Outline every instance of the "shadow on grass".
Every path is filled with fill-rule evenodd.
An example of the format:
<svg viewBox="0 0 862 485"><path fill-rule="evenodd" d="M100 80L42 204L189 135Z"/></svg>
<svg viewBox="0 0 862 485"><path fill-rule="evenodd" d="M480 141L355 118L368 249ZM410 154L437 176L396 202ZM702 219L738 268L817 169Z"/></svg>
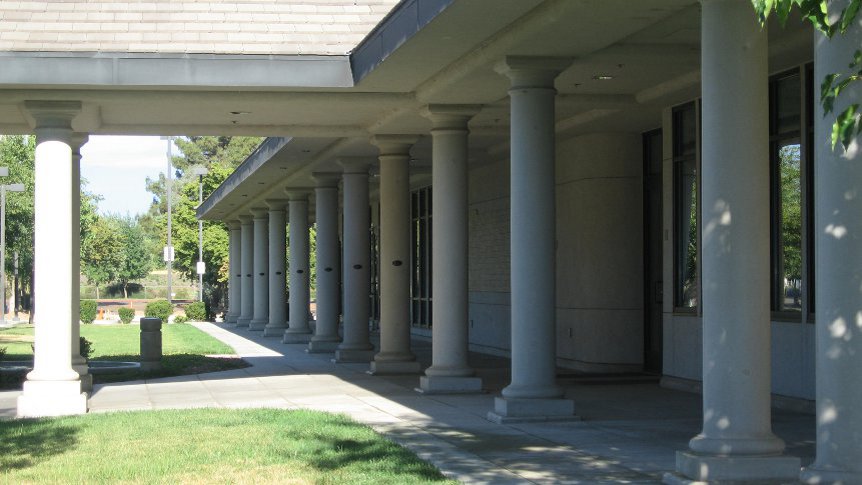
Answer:
<svg viewBox="0 0 862 485"><path fill-rule="evenodd" d="M79 430L72 426L58 424L52 420L30 419L0 421L0 470L7 470L27 468L49 459L53 456L69 451L77 444L77 434Z"/></svg>
<svg viewBox="0 0 862 485"><path fill-rule="evenodd" d="M94 383L120 382L125 381L198 374L237 369L248 367L250 365L239 357L212 357L196 354L171 354L162 356L162 369L150 371L131 370L94 375ZM98 357L103 361L139 361L140 355L107 355Z"/></svg>

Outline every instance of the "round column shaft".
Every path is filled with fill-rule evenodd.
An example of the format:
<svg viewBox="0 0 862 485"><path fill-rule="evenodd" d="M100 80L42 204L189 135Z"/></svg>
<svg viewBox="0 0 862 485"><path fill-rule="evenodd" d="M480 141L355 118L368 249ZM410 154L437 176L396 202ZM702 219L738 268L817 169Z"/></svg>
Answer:
<svg viewBox="0 0 862 485"><path fill-rule="evenodd" d="M748 0L704 0L702 4L702 199L701 216L703 231L701 258L702 271L703 345L703 430L689 442L692 453L678 453L677 472L696 480L750 480L798 476L799 460L780 458L784 443L771 432L770 373L770 221L768 149L768 72L766 31L759 26ZM740 463L731 462L736 457L743 457Z"/></svg>
<svg viewBox="0 0 862 485"><path fill-rule="evenodd" d="M87 409L87 394L82 392L79 375L72 367L72 346L73 324L79 317L72 314L73 299L78 297L74 288L77 275L73 274L75 266L73 240L80 237L73 222L73 209L58 210L58 204L75 206L73 185L74 173L70 141L72 136L71 119L80 112L81 104L77 102L28 102L24 105L36 121L35 186L35 303L34 368L28 375L18 402L18 416L23 417L51 416L86 413Z"/></svg>
<svg viewBox="0 0 862 485"><path fill-rule="evenodd" d="M803 472L802 479L809 483L862 483L862 382L859 377L862 366L862 324L859 313L862 297L862 218L862 151L857 137L845 152L840 143L833 150L830 142L833 120L851 103L858 102L862 94L858 83L854 83L837 98L833 115L820 116L820 107L815 107L814 220L816 283L816 365L817 445L815 462ZM832 73L850 74L847 65L862 42L862 18L857 18L844 35L837 34L831 41L816 32L814 76L815 83ZM835 20L838 13L850 3L846 0L829 2L829 17Z"/></svg>
<svg viewBox="0 0 862 485"><path fill-rule="evenodd" d="M229 231L229 285L228 298L229 308L225 322L232 324L236 324L240 315L241 303L241 296L242 275L240 266L241 252L241 231L239 221L229 221L227 224Z"/></svg>
<svg viewBox="0 0 862 485"><path fill-rule="evenodd" d="M81 147L86 143L88 136L83 134L73 134L71 141L72 156L71 197L72 247L71 316L72 334L71 339L72 367L80 376L82 390L88 392L92 390L93 380L87 361L80 353L80 253L81 249L80 226L81 213L80 178Z"/></svg>
<svg viewBox="0 0 862 485"><path fill-rule="evenodd" d="M339 342L338 327L340 300L339 296L340 271L338 229L338 176L330 174L315 174L318 185L315 190L316 240L316 270L317 314L315 332L308 346L308 352L334 352Z"/></svg>
<svg viewBox="0 0 862 485"><path fill-rule="evenodd" d="M268 276L268 303L269 307L268 322L264 329L264 336L281 336L287 327L286 304L285 296L286 292L285 258L286 250L286 218L283 201L277 200L271 200L266 202L269 206L268 217Z"/></svg>
<svg viewBox="0 0 862 485"><path fill-rule="evenodd" d="M311 337L311 331L308 323L309 317L310 292L309 285L310 263L308 211L308 193L303 191L289 191L290 245L289 278L289 327L283 334L283 343L308 343Z"/></svg>
<svg viewBox="0 0 862 485"><path fill-rule="evenodd" d="M409 173L410 149L419 137L407 135L378 135L371 140L380 150L380 277L380 350L371 364L371 372L375 374L417 373L422 370L411 350L410 339L410 199Z"/></svg>
<svg viewBox="0 0 862 485"><path fill-rule="evenodd" d="M251 216L245 215L239 217L241 225L240 264L241 284L240 297L241 303L240 314L237 320L237 327L247 327L254 316L254 281L253 277L254 247L254 235Z"/></svg>
<svg viewBox="0 0 862 485"><path fill-rule="evenodd" d="M423 114L432 120L432 184L434 195L432 202L434 229L432 236L432 351L432 365L420 380L420 389L424 392L481 392L481 379L473 377L474 371L468 364L468 141L467 123L479 110L478 106L430 105Z"/></svg>
<svg viewBox="0 0 862 485"><path fill-rule="evenodd" d="M374 354L369 335L370 295L370 231L368 185L368 166L366 162L358 161L341 161L345 169L343 176L343 257L342 262L343 288L343 340L336 351L335 362L370 362Z"/></svg>
<svg viewBox="0 0 862 485"><path fill-rule="evenodd" d="M249 329L254 331L263 330L268 322L269 309L268 270L268 211L264 209L252 209L253 218L253 278L254 282L253 315L252 319L249 323Z"/></svg>

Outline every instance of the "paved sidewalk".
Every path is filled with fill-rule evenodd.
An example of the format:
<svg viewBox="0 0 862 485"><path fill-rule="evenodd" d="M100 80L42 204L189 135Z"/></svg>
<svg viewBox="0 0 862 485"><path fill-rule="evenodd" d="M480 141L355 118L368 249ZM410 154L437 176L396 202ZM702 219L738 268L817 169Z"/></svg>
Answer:
<svg viewBox="0 0 862 485"><path fill-rule="evenodd" d="M563 375L561 380L583 421L561 423L498 425L485 420L485 415L493 406L493 397L508 380L508 360L479 354L471 354L471 361L489 392L475 395L421 395L413 390L418 384L418 376L368 376L368 364L332 364L330 354L306 354L304 345L288 345L275 338L263 338L260 333L206 322L197 327L232 346L253 367L209 374L100 385L95 388L90 400L90 412L205 407L244 408L248 407L305 408L342 413L368 425L438 466L447 476L466 483L659 483L663 472L674 470L674 451L686 448L688 440L700 430L700 396L658 388L655 382L639 380L590 379ZM814 416L775 410L774 425L776 433L788 442L788 451L809 463L813 458ZM18 392L1 392L0 397L0 416L14 416L14 400ZM414 350L425 365L430 359L430 343L414 340Z"/></svg>

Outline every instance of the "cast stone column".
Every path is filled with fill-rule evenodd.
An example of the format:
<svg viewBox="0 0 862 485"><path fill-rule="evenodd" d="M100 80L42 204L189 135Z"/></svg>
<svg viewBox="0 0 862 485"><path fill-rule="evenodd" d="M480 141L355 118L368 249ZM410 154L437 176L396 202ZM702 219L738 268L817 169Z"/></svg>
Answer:
<svg viewBox="0 0 862 485"><path fill-rule="evenodd" d="M555 237L555 97L554 78L571 63L569 59L508 57L498 70L510 78L511 130L511 351L512 382L502 391L502 398L495 398L495 409L487 417L496 422L529 420L574 419L573 401L563 399L564 390L556 384Z"/></svg>
<svg viewBox="0 0 862 485"><path fill-rule="evenodd" d="M309 315L310 293L309 283L310 267L308 209L308 192L303 190L288 190L289 203L290 237L289 286L289 326L283 335L283 343L298 343L307 344L311 338L311 330L309 324Z"/></svg>
<svg viewBox="0 0 862 485"><path fill-rule="evenodd" d="M71 194L72 198L71 202L72 242L72 279L71 283L72 295L71 299L72 333L71 341L72 367L80 376L82 390L86 392L92 391L93 378L89 371L87 360L80 353L80 253L81 249L80 226L81 213L80 180L81 147L88 141L88 134L74 133L71 138L72 161Z"/></svg>
<svg viewBox="0 0 862 485"><path fill-rule="evenodd" d="M338 229L338 181L341 174L315 173L314 177L317 183L315 190L316 242L316 257L317 271L316 275L317 317L314 335L309 343L308 353L334 352L340 342L338 332L340 301L340 271Z"/></svg>
<svg viewBox="0 0 862 485"><path fill-rule="evenodd" d="M286 227L285 200L267 200L266 202L269 207L268 234L268 252L269 298L268 302L269 308L268 321L264 329L264 336L270 336L277 337L282 336L287 327L286 304L285 296L286 292L285 258L286 250Z"/></svg>
<svg viewBox="0 0 862 485"><path fill-rule="evenodd" d="M432 236L432 364L420 379L420 391L426 393L457 393L480 392L482 383L468 364L468 136L468 121L481 109L477 105L429 105L422 114L432 121L432 185L433 189L432 208L434 229Z"/></svg>
<svg viewBox="0 0 862 485"><path fill-rule="evenodd" d="M748 0L702 0L702 206L703 236L701 256L702 271L703 353L703 429L689 444L690 450L677 453L677 472L687 479L706 481L790 480L798 478L800 464L797 458L781 456L785 445L771 431L770 358L770 221L768 147L768 67L767 34L759 25ZM676 476L668 476L668 481L675 482Z"/></svg>
<svg viewBox="0 0 862 485"><path fill-rule="evenodd" d="M370 362L374 355L374 348L370 341L369 328L370 306L370 229L368 183L368 169L369 161L364 159L343 159L339 161L344 168L343 179L343 256L342 260L343 290L343 340L335 352L335 362Z"/></svg>
<svg viewBox="0 0 862 485"><path fill-rule="evenodd" d="M255 291L253 274L254 268L254 236L252 215L243 215L239 217L241 228L241 240L240 249L241 253L240 264L240 271L242 281L240 293L241 305L240 315L237 320L237 327L248 327L254 315L254 295Z"/></svg>
<svg viewBox="0 0 862 485"><path fill-rule="evenodd" d="M862 96L859 85L855 82L836 101L833 115L821 117L819 106L815 107L814 220L816 281L815 294L817 308L816 333L816 385L817 445L815 462L803 471L802 480L808 483L862 483L862 382L859 375L862 370L862 266L862 157L858 136L845 152L840 144L833 150L830 142L833 119L851 103L856 103ZM818 32L815 36L814 79L818 82L831 73L851 74L847 64L862 43L862 18L857 18L845 33L828 40ZM843 0L828 3L828 12L832 20L850 2Z"/></svg>
<svg viewBox="0 0 862 485"><path fill-rule="evenodd" d="M229 308L225 323L236 324L240 315L242 275L240 266L241 252L241 227L238 220L232 220L226 222L229 232L229 277L228 298Z"/></svg>
<svg viewBox="0 0 862 485"><path fill-rule="evenodd" d="M34 417L82 414L87 412L87 394L82 391L79 374L72 368L72 323L78 319L78 315L72 315L75 277L74 270L73 240L81 235L74 232L73 211L67 206L65 210L58 210L58 206L74 205L72 150L70 146L72 135L71 121L81 110L81 102L59 102L25 101L25 107L35 120L35 132L37 139L35 158L35 292L34 369L28 374L17 402L18 417Z"/></svg>
<svg viewBox="0 0 862 485"><path fill-rule="evenodd" d="M379 148L380 180L379 198L380 204L380 350L369 367L372 374L392 374L419 373L423 369L411 350L410 333L410 251L411 247L409 166L411 146L419 139L414 135L376 135L370 141Z"/></svg>
<svg viewBox="0 0 862 485"><path fill-rule="evenodd" d="M268 296L269 297L267 270L268 272L268 210L261 208L252 208L251 212L253 216L253 246L254 250L253 257L253 277L254 283L253 316L249 323L249 330L256 331L262 331L268 322L269 308Z"/></svg>

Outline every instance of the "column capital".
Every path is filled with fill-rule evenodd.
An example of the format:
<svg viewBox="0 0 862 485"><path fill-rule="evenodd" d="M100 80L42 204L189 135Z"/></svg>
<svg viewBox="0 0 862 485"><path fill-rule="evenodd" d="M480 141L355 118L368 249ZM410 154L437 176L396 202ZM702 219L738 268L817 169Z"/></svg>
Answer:
<svg viewBox="0 0 862 485"><path fill-rule="evenodd" d="M312 177L316 183L316 188L337 188L339 182L341 178L341 173L335 172L313 172Z"/></svg>
<svg viewBox="0 0 862 485"><path fill-rule="evenodd" d="M369 141L379 148L379 156L395 155L409 156L410 149L419 139L419 135L389 134L373 135Z"/></svg>
<svg viewBox="0 0 862 485"><path fill-rule="evenodd" d="M432 122L432 132L438 130L448 130L467 131L467 124L471 118L481 111L482 105L466 105L430 104L421 109L420 114Z"/></svg>
<svg viewBox="0 0 862 485"><path fill-rule="evenodd" d="M539 57L517 56L508 56L495 66L495 71L510 78L512 88L554 88L554 79L572 63L572 59L565 57Z"/></svg>
<svg viewBox="0 0 862 485"><path fill-rule="evenodd" d="M69 140L73 155L73 156L78 155L76 156L80 157L80 151L84 144L88 143L89 137L88 133L73 132Z"/></svg>
<svg viewBox="0 0 862 485"><path fill-rule="evenodd" d="M244 226L251 225L253 220L253 216L250 214L246 214L238 216L239 221L241 226Z"/></svg>
<svg viewBox="0 0 862 485"><path fill-rule="evenodd" d="M241 225L241 223L239 219L233 219L225 221L225 225L227 226L229 230L236 230L240 229Z"/></svg>
<svg viewBox="0 0 862 485"><path fill-rule="evenodd" d="M72 134L71 121L82 111L82 103L78 101L48 101L26 100L23 108L32 118L37 137L45 141L50 140L68 143Z"/></svg>
<svg viewBox="0 0 862 485"><path fill-rule="evenodd" d="M277 210L283 210L287 203L287 199L266 199L264 202L268 207L270 211Z"/></svg>
<svg viewBox="0 0 862 485"><path fill-rule="evenodd" d="M368 174L369 167L376 162L376 159L372 157L342 157L337 159L337 161L343 168L343 174Z"/></svg>
<svg viewBox="0 0 862 485"><path fill-rule="evenodd" d="M264 207L254 207L250 209L250 211L253 217L253 219L262 219L267 217L268 215L268 209Z"/></svg>
<svg viewBox="0 0 862 485"><path fill-rule="evenodd" d="M286 188L285 192L287 195L290 202L299 201L308 201L309 196L312 189L304 188Z"/></svg>

